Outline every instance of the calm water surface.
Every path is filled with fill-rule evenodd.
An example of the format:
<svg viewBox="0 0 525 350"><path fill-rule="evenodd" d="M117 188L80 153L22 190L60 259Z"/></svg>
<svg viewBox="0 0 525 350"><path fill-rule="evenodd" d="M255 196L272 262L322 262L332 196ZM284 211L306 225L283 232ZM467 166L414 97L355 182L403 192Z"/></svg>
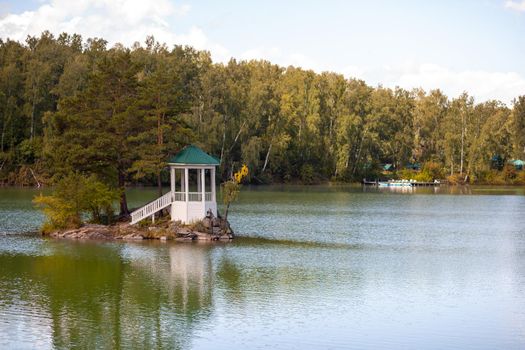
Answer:
<svg viewBox="0 0 525 350"><path fill-rule="evenodd" d="M230 243L213 244L144 242L138 243L78 242L47 240L29 233L41 224L42 216L32 208L31 199L36 191L24 189L0 189L0 348L43 349L98 348L252 349L525 349L525 192L524 188L419 189L414 192L392 192L356 187L265 187L243 190L240 201L234 205L230 221L241 237ZM138 206L155 197L155 190L134 190L129 193L132 206Z"/></svg>

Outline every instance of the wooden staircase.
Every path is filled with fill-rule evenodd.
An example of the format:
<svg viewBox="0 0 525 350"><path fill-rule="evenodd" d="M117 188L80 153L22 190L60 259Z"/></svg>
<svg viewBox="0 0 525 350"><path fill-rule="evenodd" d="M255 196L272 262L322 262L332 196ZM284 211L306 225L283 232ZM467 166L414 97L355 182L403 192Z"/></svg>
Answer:
<svg viewBox="0 0 525 350"><path fill-rule="evenodd" d="M154 214L163 209L171 205L173 200L172 192L170 191L162 196L140 208L136 210L131 213L131 224L135 224L144 219L151 216L154 221Z"/></svg>

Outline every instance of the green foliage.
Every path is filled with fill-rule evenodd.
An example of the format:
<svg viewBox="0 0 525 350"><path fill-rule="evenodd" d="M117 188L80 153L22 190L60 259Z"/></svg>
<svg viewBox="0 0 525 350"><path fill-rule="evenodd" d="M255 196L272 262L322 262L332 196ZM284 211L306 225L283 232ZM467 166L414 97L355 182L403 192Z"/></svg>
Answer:
<svg viewBox="0 0 525 350"><path fill-rule="evenodd" d="M517 172L514 165L512 164L506 163L502 170L502 175L507 183L512 181L516 178L517 174Z"/></svg>
<svg viewBox="0 0 525 350"><path fill-rule="evenodd" d="M430 161L432 162L426 162L423 166L421 171L414 173L413 179L420 182L433 182L434 180L438 180L443 178L443 172L441 167L438 163Z"/></svg>
<svg viewBox="0 0 525 350"><path fill-rule="evenodd" d="M240 184L233 180L230 180L223 183L222 184L222 195L223 203L228 206L229 205L233 202L237 200L239 192L240 192Z"/></svg>
<svg viewBox="0 0 525 350"><path fill-rule="evenodd" d="M419 182L432 182L434 179L429 172L422 170L413 177L413 179Z"/></svg>
<svg viewBox="0 0 525 350"><path fill-rule="evenodd" d="M461 185L465 183L464 179L464 175L457 173L455 173L450 175L446 177L448 184L453 185ZM493 173L495 172L490 172Z"/></svg>
<svg viewBox="0 0 525 350"><path fill-rule="evenodd" d="M416 177L417 173L417 171L411 169L407 169L405 168L400 170L396 172L396 174L399 179L408 180L413 179Z"/></svg>
<svg viewBox="0 0 525 350"><path fill-rule="evenodd" d="M222 190L223 202L226 208L225 211L224 219L227 220L229 208L232 202L236 201L238 197L243 179L249 174L248 167L245 165L243 165L240 170L233 175L232 179L221 184Z"/></svg>
<svg viewBox="0 0 525 350"><path fill-rule="evenodd" d="M492 169L491 170L485 171L479 174L477 181L479 183L490 185L502 185L506 184L505 178L502 173L502 172Z"/></svg>
<svg viewBox="0 0 525 350"><path fill-rule="evenodd" d="M514 181L514 184L519 185L525 185L525 170L521 170L523 171L519 171Z"/></svg>
<svg viewBox="0 0 525 350"><path fill-rule="evenodd" d="M238 61L233 59L226 63L213 63L209 53L182 46L169 48L148 37L144 44L126 48L120 45L108 48L105 39L83 39L77 35L61 34L58 38L44 31L40 36L27 38L24 43L8 40L0 42L0 182L31 184L36 177L41 181L56 180L73 171L97 175L102 182L120 189L120 212L125 215L128 211L124 188L131 183L155 184L159 187L168 180L165 164L166 159L188 143L195 143L221 159L220 179L228 181L231 164L246 163L251 170L248 182L296 181L310 183L333 179L337 181L353 181L380 176L378 164L389 163L399 170L407 163L437 164L434 168L415 173L397 172L400 177L427 179L458 173L458 178L483 179L491 168L491 159L496 153L503 159L525 159L525 96L518 96L510 108L498 101L477 103L466 93L450 99L439 90L424 91L371 87L364 82L331 72L317 73L296 67L281 67L266 61ZM505 175L505 181L516 181Z"/></svg>
<svg viewBox="0 0 525 350"><path fill-rule="evenodd" d="M118 198L118 192L109 188L108 186L97 180L95 176L86 177L78 173L72 173L58 181L52 195L46 196L41 194L35 197L33 201L38 207L42 209L47 218L42 231L47 232L57 229L65 229L78 227L83 223L83 219L87 214L90 222L99 223L109 223L113 218L114 213L113 204Z"/></svg>
<svg viewBox="0 0 525 350"><path fill-rule="evenodd" d="M308 184L312 184L316 182L316 178L314 169L312 165L308 164L304 164L301 168L300 173L300 178L303 183Z"/></svg>

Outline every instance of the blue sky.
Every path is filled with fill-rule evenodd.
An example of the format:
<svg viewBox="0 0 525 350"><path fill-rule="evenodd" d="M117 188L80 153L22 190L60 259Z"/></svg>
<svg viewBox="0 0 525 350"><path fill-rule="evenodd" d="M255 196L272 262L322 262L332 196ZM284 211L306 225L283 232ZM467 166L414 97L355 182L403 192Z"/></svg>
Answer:
<svg viewBox="0 0 525 350"><path fill-rule="evenodd" d="M479 100L499 99L509 104L513 97L525 94L525 0L387 1L238 1L100 0L41 0L36 1L0 1L0 37L22 40L28 34L36 34L47 28L56 33L63 31L77 32L86 37L96 36L107 38L112 45L118 41L130 46L134 41L144 41L146 35L154 34L156 38L168 44L189 44L201 49L210 50L215 60L225 62L232 56L241 59L267 59L282 65L294 65L318 71L328 70L363 79L372 85L433 88L440 88L453 97L466 90Z"/></svg>

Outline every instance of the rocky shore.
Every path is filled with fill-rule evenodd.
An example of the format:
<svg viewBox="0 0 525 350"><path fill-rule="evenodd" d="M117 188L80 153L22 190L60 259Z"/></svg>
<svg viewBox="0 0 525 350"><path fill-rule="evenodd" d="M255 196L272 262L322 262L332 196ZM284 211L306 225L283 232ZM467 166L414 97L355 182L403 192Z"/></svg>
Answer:
<svg viewBox="0 0 525 350"><path fill-rule="evenodd" d="M184 225L179 222L174 222L162 218L154 224L144 225L131 225L126 222L113 225L109 225L87 224L75 229L61 230L52 232L46 235L53 238L66 239L93 240L136 240L153 239L165 241L169 240L182 241L192 241L194 240L207 241L230 240L234 238L234 234L228 222L223 219L208 215L207 217L202 220L189 225Z"/></svg>

